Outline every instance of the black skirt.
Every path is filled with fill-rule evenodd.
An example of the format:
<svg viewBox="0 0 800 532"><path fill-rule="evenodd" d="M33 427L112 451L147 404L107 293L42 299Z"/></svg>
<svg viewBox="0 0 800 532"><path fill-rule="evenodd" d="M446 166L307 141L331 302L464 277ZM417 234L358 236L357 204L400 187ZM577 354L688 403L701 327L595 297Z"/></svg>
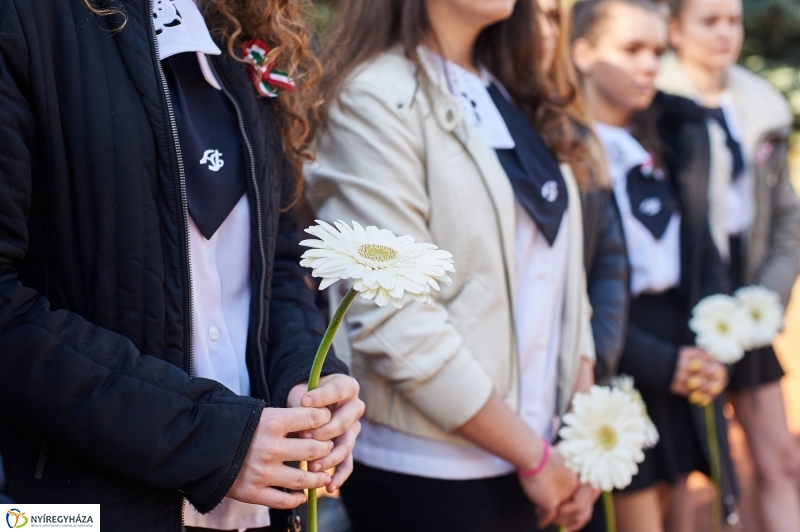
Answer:
<svg viewBox="0 0 800 532"><path fill-rule="evenodd" d="M673 484L682 476L696 470L708 474L709 467L703 449L704 436L698 432L694 409L685 397L677 396L668 392L655 393L650 390L640 390L651 418L659 431L660 441L656 447L645 451L645 461L639 465L639 472L625 491L635 491L651 487L661 480ZM685 301L675 289L661 294L642 295L631 301L630 320L649 333L678 345L694 345L693 335L688 327L689 310ZM634 356L647 356L643 353Z"/></svg>
<svg viewBox="0 0 800 532"><path fill-rule="evenodd" d="M342 497L355 532L539 532L535 507L525 495L515 474L491 478L471 480L446 480L426 478L385 471L356 463L353 474L342 487Z"/></svg>
<svg viewBox="0 0 800 532"><path fill-rule="evenodd" d="M734 365L729 387L731 391L736 392L754 388L780 380L785 374L783 369L772 346L751 351L745 354L744 358ZM746 252L743 248L744 242L741 236L734 236L729 238L731 259L728 268L729 278L734 288L738 288L744 285L744 269L743 258Z"/></svg>
<svg viewBox="0 0 800 532"><path fill-rule="evenodd" d="M732 392L736 392L754 388L781 380L785 373L772 346L766 347L747 352L743 358L733 366L733 371L730 380L729 388Z"/></svg>

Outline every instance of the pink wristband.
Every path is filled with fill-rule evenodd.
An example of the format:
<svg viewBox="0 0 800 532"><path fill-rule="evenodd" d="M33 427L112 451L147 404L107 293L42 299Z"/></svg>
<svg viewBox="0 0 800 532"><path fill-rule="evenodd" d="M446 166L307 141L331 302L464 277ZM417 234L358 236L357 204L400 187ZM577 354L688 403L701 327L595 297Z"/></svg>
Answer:
<svg viewBox="0 0 800 532"><path fill-rule="evenodd" d="M543 470L547 463L549 458L551 445L548 440L543 437L542 441L544 445L544 452L539 464L533 469L527 470L517 470L518 475L525 478L530 478L535 476Z"/></svg>

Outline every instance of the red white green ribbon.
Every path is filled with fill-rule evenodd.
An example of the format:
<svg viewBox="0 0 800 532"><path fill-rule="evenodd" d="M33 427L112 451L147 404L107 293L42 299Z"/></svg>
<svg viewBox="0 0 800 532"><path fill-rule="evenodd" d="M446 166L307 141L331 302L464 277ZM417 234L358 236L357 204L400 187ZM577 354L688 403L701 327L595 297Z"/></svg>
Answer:
<svg viewBox="0 0 800 532"><path fill-rule="evenodd" d="M269 62L267 58L270 48L259 38L241 43L241 48L244 58L250 62L248 70L257 92L261 97L277 97L283 89L292 92L296 92L296 87L294 82L285 71L274 68L274 62Z"/></svg>

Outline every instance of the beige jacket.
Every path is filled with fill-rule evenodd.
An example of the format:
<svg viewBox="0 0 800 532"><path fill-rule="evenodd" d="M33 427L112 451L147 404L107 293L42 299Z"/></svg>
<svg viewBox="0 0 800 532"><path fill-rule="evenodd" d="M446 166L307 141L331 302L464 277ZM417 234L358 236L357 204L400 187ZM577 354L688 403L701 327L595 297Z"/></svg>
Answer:
<svg viewBox="0 0 800 532"><path fill-rule="evenodd" d="M745 178L751 191L751 210L754 214L747 238L747 253L745 257L745 279L747 283L763 285L779 293L785 304L789 299L793 285L800 271L800 203L789 179L787 141L793 119L788 105L783 96L766 81L736 64L728 70L727 86L732 96L742 135L742 146L747 166ZM713 121L708 123L711 143L711 169L709 179L709 219L712 235L721 255L725 258L729 257L728 238L725 231L726 205L725 195L731 179L731 163L723 129ZM696 100L699 95L674 54L667 54L664 59L657 83L662 90Z"/></svg>
<svg viewBox="0 0 800 532"><path fill-rule="evenodd" d="M354 375L358 378L370 420L419 437L454 442L462 441L451 432L477 414L495 390L511 409L517 410L519 373L512 316L512 300L514 276L515 200L512 188L495 154L462 119L459 104L452 96L433 58L421 47L422 72L396 48L356 70L330 107L330 124L317 143L317 161L308 171L310 203L323 220L341 219L386 228L399 235L409 234L421 242L434 243L453 254L456 268L452 286L442 288L431 304L408 303L400 310L379 306L357 299L346 318ZM580 357L595 358L583 269L581 208L576 183L567 166L563 168L569 191L569 271L567 276L558 382L559 413L565 412L573 392Z"/></svg>

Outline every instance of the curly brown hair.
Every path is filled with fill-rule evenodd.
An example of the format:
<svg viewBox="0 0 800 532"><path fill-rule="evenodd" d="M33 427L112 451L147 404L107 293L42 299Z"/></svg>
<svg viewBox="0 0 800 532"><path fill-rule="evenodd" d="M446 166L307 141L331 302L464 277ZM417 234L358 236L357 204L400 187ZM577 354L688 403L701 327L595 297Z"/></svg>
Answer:
<svg viewBox="0 0 800 532"><path fill-rule="evenodd" d="M321 103L315 88L322 75L321 66L311 47L312 36L305 23L304 16L313 12L313 4L308 0L203 0L201 9L211 34L225 44L228 54L239 61L244 61L238 53L238 44L243 40L259 38L271 46L270 58L293 78L297 87L297 93L284 92L275 100L281 121L281 134L284 150L294 171L294 197L290 203L294 204L301 195L303 186L302 171L303 164L314 158L309 149L313 133L309 117ZM101 6L98 0L83 0L90 10L100 16L124 15L124 7L113 8ZM125 18L114 30L119 32L125 27Z"/></svg>

